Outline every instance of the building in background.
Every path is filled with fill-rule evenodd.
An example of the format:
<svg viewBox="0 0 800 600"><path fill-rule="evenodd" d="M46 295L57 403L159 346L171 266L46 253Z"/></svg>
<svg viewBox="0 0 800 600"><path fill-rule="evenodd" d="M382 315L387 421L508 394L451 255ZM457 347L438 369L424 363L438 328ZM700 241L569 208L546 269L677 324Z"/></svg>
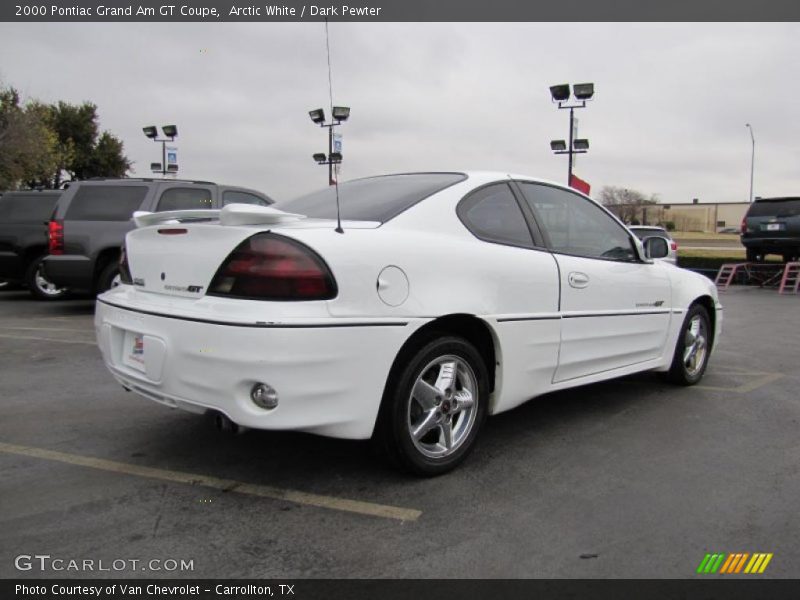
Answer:
<svg viewBox="0 0 800 600"><path fill-rule="evenodd" d="M667 226L671 222L677 231L716 232L727 229L738 229L750 204L746 202L708 203L700 203L696 200L690 204L681 203L676 204L619 205L606 207L618 216L625 215L627 224Z"/></svg>

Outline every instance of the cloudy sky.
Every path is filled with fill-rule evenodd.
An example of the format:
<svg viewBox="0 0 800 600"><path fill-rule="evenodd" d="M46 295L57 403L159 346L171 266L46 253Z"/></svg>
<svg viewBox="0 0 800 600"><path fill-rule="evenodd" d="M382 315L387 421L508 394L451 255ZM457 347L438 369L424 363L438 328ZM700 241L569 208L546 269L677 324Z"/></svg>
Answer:
<svg viewBox="0 0 800 600"><path fill-rule="evenodd" d="M567 157L551 155L549 140L567 136L569 114L550 103L549 84L594 81L597 95L587 108L577 111L580 136L590 138L590 154L578 156L575 172L596 190L611 184L658 194L663 202L745 201L749 194L751 143L745 123L752 123L756 137L755 196L800 194L800 123L796 104L800 95L797 60L800 50L800 24L602 24L334 23L330 25L334 103L352 106L351 119L343 126L345 162L341 179L388 172L443 169L487 169L526 174L564 182ZM143 137L141 126L177 123L181 176L255 187L281 200L326 184L326 171L312 162L310 154L328 149L325 133L310 122L306 111L329 104L324 23L278 23L40 24L0 23L0 81L17 87L25 96L44 100L91 101L98 105L102 126L122 138L137 175L148 176L150 162L160 160L160 147Z"/></svg>

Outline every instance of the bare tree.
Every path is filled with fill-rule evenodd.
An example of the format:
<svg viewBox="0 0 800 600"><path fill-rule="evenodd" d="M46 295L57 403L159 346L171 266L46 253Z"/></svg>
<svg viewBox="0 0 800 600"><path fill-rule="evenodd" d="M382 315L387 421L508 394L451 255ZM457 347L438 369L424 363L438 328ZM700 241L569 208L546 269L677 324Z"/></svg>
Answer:
<svg viewBox="0 0 800 600"><path fill-rule="evenodd" d="M600 202L619 217L623 222L630 223L638 219L638 215L641 213L642 209L658 203L658 195L654 194L647 196L637 190L613 186L606 186L601 189L599 196Z"/></svg>

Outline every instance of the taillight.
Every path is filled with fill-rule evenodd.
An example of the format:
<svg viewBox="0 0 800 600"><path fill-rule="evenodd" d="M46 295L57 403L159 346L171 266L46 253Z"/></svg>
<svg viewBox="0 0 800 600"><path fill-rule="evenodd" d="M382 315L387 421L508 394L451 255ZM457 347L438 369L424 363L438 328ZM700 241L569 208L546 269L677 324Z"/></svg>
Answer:
<svg viewBox="0 0 800 600"><path fill-rule="evenodd" d="M337 292L335 281L329 269L321 257L308 247L294 240L268 233L261 233L253 236L242 243L229 255L212 280L208 294L252 299L286 301L305 300L323 300L335 297Z"/></svg>
<svg viewBox="0 0 800 600"><path fill-rule="evenodd" d="M677 251L678 247L677 242L673 240L670 243L670 247L672 251Z"/></svg>
<svg viewBox="0 0 800 600"><path fill-rule="evenodd" d="M48 226L48 248L49 254L56 255L62 255L64 252L64 227L62 222L55 220L50 220Z"/></svg>
<svg viewBox="0 0 800 600"><path fill-rule="evenodd" d="M127 254L125 245L123 244L120 253L119 266L118 266L121 284L132 285L132 278L127 258Z"/></svg>
<svg viewBox="0 0 800 600"><path fill-rule="evenodd" d="M740 232L741 234L745 234L747 231L747 227L746 218L743 218L740 227Z"/></svg>

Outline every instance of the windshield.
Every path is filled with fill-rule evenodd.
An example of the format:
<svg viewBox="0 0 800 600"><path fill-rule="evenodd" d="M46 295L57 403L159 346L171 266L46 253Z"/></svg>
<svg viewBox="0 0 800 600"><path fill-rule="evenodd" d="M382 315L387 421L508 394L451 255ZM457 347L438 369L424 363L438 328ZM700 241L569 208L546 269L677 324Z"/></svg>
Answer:
<svg viewBox="0 0 800 600"><path fill-rule="evenodd" d="M467 178L460 173L412 173L359 179L339 184L339 199L342 220L355 220L385 222L427 197ZM276 203L274 207L287 212L302 214L312 218L336 219L336 190L334 185L324 189L290 200Z"/></svg>
<svg viewBox="0 0 800 600"><path fill-rule="evenodd" d="M752 204L748 213L748 217L781 217L800 216L800 198L778 198L780 199L758 200Z"/></svg>

